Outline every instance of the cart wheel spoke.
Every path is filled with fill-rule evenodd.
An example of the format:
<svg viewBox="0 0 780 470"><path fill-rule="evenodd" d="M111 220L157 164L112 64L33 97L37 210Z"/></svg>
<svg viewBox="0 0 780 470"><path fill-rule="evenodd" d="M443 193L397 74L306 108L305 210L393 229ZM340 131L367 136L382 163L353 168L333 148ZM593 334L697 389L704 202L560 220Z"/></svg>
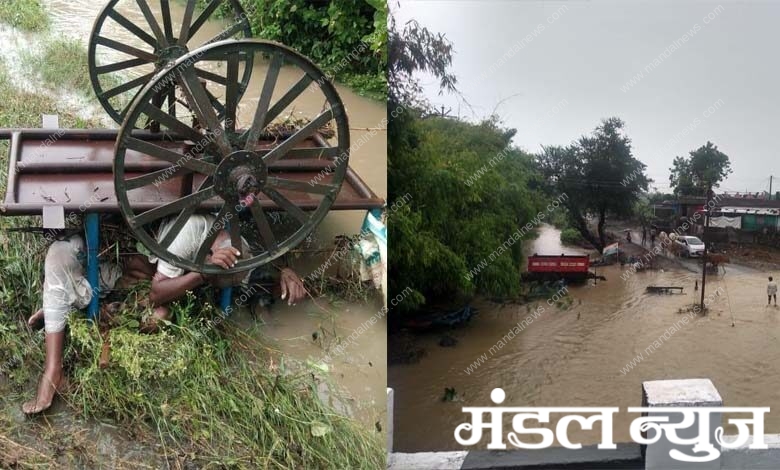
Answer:
<svg viewBox="0 0 780 470"><path fill-rule="evenodd" d="M262 126L263 128L274 119L298 97L301 95L312 82L312 78L307 75L304 75L280 98L268 112Z"/></svg>
<svg viewBox="0 0 780 470"><path fill-rule="evenodd" d="M253 150L256 146L262 131L265 127L267 112L269 108L271 99L278 77L282 64L282 58L280 54L275 54L272 59L267 72L264 84L258 103L252 124L249 130L247 140L244 148L247 150Z"/></svg>
<svg viewBox="0 0 780 470"><path fill-rule="evenodd" d="M128 221L131 227L136 226L142 226L155 221L172 214L185 210L188 206L192 205L196 206L205 201L215 196L214 186L210 187L183 197L175 201L141 213Z"/></svg>
<svg viewBox="0 0 780 470"><path fill-rule="evenodd" d="M150 78L155 74L149 73L111 89L103 92L99 97L106 98L111 98L120 94L131 90L135 88L141 87L147 83Z"/></svg>
<svg viewBox="0 0 780 470"><path fill-rule="evenodd" d="M180 29L178 43L182 46L186 46L187 43L191 36L191 32L192 19L195 7L195 1L188 1L185 10L183 17L182 24Z"/></svg>
<svg viewBox="0 0 780 470"><path fill-rule="evenodd" d="M266 165L270 165L280 159L296 145L308 138L327 123L336 117L336 113L341 110L340 106L335 109L332 108L323 112L291 136L278 146L264 156L263 160Z"/></svg>
<svg viewBox="0 0 780 470"><path fill-rule="evenodd" d="M222 0L213 0L204 10L195 21L191 26L188 31L187 40L191 39L216 10L222 2ZM186 35L182 34L182 38Z"/></svg>
<svg viewBox="0 0 780 470"><path fill-rule="evenodd" d="M149 64L150 62L147 60L139 58L131 59L120 62L115 63L108 65L101 66L96 68L96 72L101 75L107 73L119 71L138 66Z"/></svg>
<svg viewBox="0 0 780 470"><path fill-rule="evenodd" d="M166 234L160 242L160 245L167 249L189 219L195 212L198 208L198 204L192 204L180 212L178 216L174 220ZM198 190L200 191L207 183L205 180Z"/></svg>
<svg viewBox="0 0 780 470"><path fill-rule="evenodd" d="M239 92L238 74L239 72L239 59L237 54L231 54L228 58L226 83L225 106L226 110L225 117L225 121L226 131L235 132L236 126L236 117L238 104Z"/></svg>
<svg viewBox="0 0 780 470"><path fill-rule="evenodd" d="M172 24L171 13L170 9L169 0L160 0L161 10L162 15L163 19L164 30L165 36L169 43L173 43L174 38Z"/></svg>
<svg viewBox="0 0 780 470"><path fill-rule="evenodd" d="M207 91L195 75L193 70L189 67L186 67L178 72L181 79L182 89L186 97L191 109L195 112L199 120L211 130L224 157L232 152L230 144L220 123Z"/></svg>
<svg viewBox="0 0 780 470"><path fill-rule="evenodd" d="M235 248L240 251L243 250L243 246L241 234L241 226L238 215L235 209L235 207L228 204L225 205L229 208L230 219L233 221L228 223L228 229L230 234L231 242L231 246Z"/></svg>
<svg viewBox="0 0 780 470"><path fill-rule="evenodd" d="M228 39L243 31L246 26L246 20L244 17L242 20L234 24L213 37L207 41L206 40L206 44L210 44L216 42Z"/></svg>
<svg viewBox="0 0 780 470"><path fill-rule="evenodd" d="M286 211L302 224L305 224L309 219L308 215L302 210L296 206L287 198L273 188L266 187L262 191L280 207Z"/></svg>
<svg viewBox="0 0 780 470"><path fill-rule="evenodd" d="M99 44L135 57L147 60L149 62L155 62L158 58L152 53L150 53L129 45L121 43L105 37L97 37L95 43Z"/></svg>
<svg viewBox="0 0 780 470"><path fill-rule="evenodd" d="M194 158L189 154L181 154L150 142L131 137L125 137L125 143L128 148L132 149L182 167L187 168L196 172L208 175L213 174L216 169L216 165Z"/></svg>
<svg viewBox="0 0 780 470"><path fill-rule="evenodd" d="M255 201L250 207L251 212L256 225L257 226L262 240L267 251L272 252L278 249L277 241L266 215L259 201Z"/></svg>
<svg viewBox="0 0 780 470"><path fill-rule="evenodd" d="M162 182L168 179L193 173L194 171L191 169L180 166L173 165L147 174L135 177L129 178L125 180L125 186L127 190L135 189L153 184L157 182Z"/></svg>
<svg viewBox="0 0 780 470"><path fill-rule="evenodd" d="M124 16L113 9L107 13L109 17L139 38L143 41L155 48L157 47L157 42L154 38Z"/></svg>
<svg viewBox="0 0 780 470"><path fill-rule="evenodd" d="M205 137L192 127L186 124L172 115L166 113L161 109L149 103L142 103L140 111L167 128L183 137L197 142L203 140Z"/></svg>
<svg viewBox="0 0 780 470"><path fill-rule="evenodd" d="M168 47L168 41L166 37L163 33L146 0L135 0L141 10L158 43L164 47Z"/></svg>

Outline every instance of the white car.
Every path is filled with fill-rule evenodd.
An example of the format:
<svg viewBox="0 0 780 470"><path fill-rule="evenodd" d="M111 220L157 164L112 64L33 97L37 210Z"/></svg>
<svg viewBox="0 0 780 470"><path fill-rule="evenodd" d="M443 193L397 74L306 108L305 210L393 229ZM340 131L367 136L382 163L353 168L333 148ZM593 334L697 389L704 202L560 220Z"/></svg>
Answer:
<svg viewBox="0 0 780 470"><path fill-rule="evenodd" d="M695 257L702 256L704 251L705 247L704 243L697 237L693 236L680 236L674 241L683 248L683 256L690 257Z"/></svg>

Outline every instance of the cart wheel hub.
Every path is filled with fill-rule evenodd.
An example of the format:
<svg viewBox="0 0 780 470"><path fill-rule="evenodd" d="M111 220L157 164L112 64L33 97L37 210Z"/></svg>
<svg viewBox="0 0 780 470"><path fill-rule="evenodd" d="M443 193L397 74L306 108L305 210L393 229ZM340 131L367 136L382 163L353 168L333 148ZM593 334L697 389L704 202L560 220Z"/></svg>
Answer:
<svg viewBox="0 0 780 470"><path fill-rule="evenodd" d="M226 201L239 201L251 194L255 194L263 189L268 177L268 168L256 152L240 150L232 153L222 160L218 166L214 175L215 191Z"/></svg>
<svg viewBox="0 0 780 470"><path fill-rule="evenodd" d="M163 48L155 53L159 58L156 63L156 67L158 70L174 62L179 58L189 53L188 47L176 44Z"/></svg>

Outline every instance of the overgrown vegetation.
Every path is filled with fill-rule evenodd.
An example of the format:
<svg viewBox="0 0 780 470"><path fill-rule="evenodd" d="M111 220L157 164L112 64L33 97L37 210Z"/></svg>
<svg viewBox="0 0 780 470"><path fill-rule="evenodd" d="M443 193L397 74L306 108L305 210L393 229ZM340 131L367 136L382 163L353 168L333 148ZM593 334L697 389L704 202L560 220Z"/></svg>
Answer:
<svg viewBox="0 0 780 470"><path fill-rule="evenodd" d="M391 54L389 93L391 123L389 129L389 153L390 207L396 200L409 199L399 210L390 211L389 228L393 242L389 275L391 292L400 292L410 286L413 290L397 308L403 313L415 312L424 305L453 300L463 295L478 293L494 297L510 297L519 293L522 246L517 233L543 206L546 197L535 190L539 185L531 156L513 147L511 142L516 130L504 128L496 117L475 123L435 117L423 117L426 106L413 75L415 71L424 71L438 78L443 89L455 90L456 79L447 72L451 62L452 46L444 37L432 34L416 23L407 24L399 32L391 19L389 50Z"/></svg>
<svg viewBox="0 0 780 470"><path fill-rule="evenodd" d="M562 230L560 234L560 239L562 243L570 245L579 245L585 242L579 231L573 228L567 228Z"/></svg>
<svg viewBox="0 0 780 470"><path fill-rule="evenodd" d="M49 37L42 40L42 47L40 51L30 51L23 53L24 64L29 71L38 75L46 84L80 92L85 95L95 97L89 77L87 49L79 40L62 37Z"/></svg>
<svg viewBox="0 0 780 470"><path fill-rule="evenodd" d="M328 2L309 0L241 0L256 37L277 41L297 50L311 59L330 76L363 94L384 101L387 93L386 69L387 65L387 3L383 0L335 0ZM223 16L227 16L228 6L226 1L221 10ZM198 0L201 7L211 2L207 0Z"/></svg>
<svg viewBox="0 0 780 470"><path fill-rule="evenodd" d="M0 22L5 23L25 31L43 31L48 29L50 22L47 14L42 4L41 0L2 0L0 3Z"/></svg>

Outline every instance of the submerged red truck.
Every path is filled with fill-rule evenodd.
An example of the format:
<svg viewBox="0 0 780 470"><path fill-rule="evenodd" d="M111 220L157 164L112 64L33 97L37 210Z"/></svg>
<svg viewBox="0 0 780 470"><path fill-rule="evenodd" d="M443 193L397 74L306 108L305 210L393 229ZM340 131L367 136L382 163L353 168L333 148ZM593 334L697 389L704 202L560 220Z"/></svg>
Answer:
<svg viewBox="0 0 780 470"><path fill-rule="evenodd" d="M588 255L541 255L535 254L528 257L527 277L534 280L552 280L563 279L577 281L586 280L589 276L590 261Z"/></svg>

